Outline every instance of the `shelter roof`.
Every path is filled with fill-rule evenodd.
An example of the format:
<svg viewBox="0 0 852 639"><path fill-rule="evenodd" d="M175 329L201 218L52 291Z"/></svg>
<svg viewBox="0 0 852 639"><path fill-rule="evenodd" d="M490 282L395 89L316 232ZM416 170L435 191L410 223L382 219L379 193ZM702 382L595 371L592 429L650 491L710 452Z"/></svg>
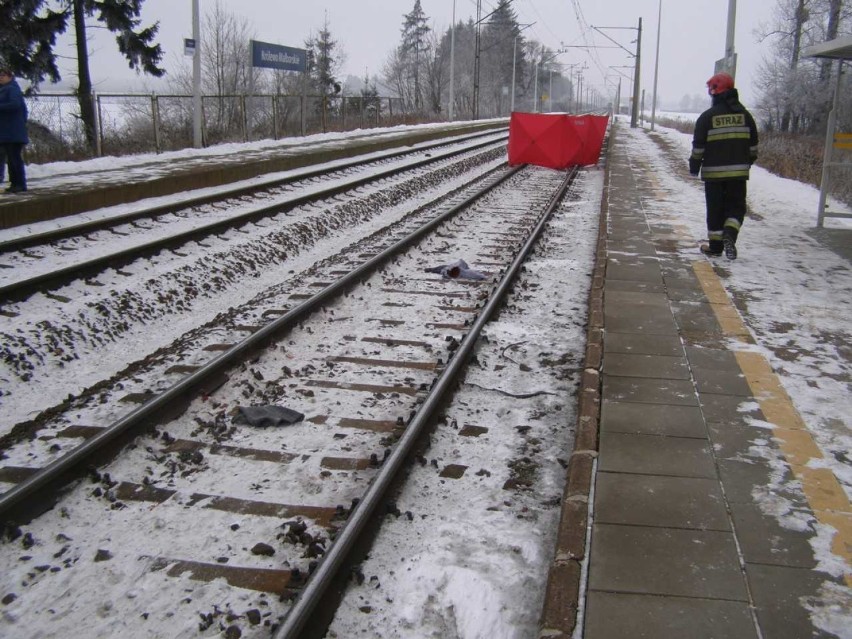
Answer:
<svg viewBox="0 0 852 639"><path fill-rule="evenodd" d="M852 59L852 36L845 36L808 47L801 53L805 57L812 57L838 59L845 60Z"/></svg>

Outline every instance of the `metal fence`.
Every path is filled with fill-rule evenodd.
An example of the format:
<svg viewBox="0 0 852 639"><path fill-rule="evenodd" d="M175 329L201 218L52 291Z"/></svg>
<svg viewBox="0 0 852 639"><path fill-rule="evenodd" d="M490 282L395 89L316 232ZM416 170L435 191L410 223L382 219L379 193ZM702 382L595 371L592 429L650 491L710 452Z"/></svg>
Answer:
<svg viewBox="0 0 852 639"><path fill-rule="evenodd" d="M407 111L399 98L349 96L331 97L277 94L273 95L238 95L202 96L202 138L204 146L229 142L242 142L401 124L419 121L419 114ZM126 94L95 94L93 98L97 119L95 156L164 152L193 147L193 99L190 95ZM94 155L86 143L77 96L69 94L44 93L28 97L30 144L27 149L27 160L35 163L88 158Z"/></svg>

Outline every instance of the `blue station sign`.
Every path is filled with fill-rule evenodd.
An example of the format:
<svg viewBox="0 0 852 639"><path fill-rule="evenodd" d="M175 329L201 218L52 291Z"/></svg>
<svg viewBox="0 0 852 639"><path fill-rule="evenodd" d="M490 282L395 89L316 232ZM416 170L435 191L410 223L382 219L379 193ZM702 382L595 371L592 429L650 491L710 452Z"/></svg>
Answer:
<svg viewBox="0 0 852 639"><path fill-rule="evenodd" d="M252 61L253 67L267 68L290 71L306 71L307 54L306 50L252 40L251 39Z"/></svg>

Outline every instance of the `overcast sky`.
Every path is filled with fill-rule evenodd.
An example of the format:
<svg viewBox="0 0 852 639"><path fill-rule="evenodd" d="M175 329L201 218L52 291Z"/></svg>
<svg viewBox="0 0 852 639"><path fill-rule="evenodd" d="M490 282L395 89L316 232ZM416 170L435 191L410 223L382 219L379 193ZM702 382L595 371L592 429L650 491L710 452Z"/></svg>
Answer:
<svg viewBox="0 0 852 639"><path fill-rule="evenodd" d="M283 2L279 0L221 0L230 12L248 19L255 32L255 39L300 48L308 36L322 26L326 11L333 36L340 42L347 59L342 75L379 74L389 52L399 41L403 14L410 12L415 0L312 0L308 2ZM643 19L642 48L642 81L648 109L653 89L658 7L658 0L514 0L513 5L521 23L536 23L524 32L554 50L563 45L616 46L589 27L596 26L632 52L639 18ZM679 102L684 94L704 94L704 83L713 72L714 62L724 55L728 7L726 0L662 0L662 17L658 93L666 102ZM767 53L767 44L757 44L754 29L762 22L770 22L776 0L738 0L735 45L739 58L737 84L747 106L757 97L753 85L761 58ZM173 69L182 62L183 38L191 36L191 0L144 0L143 24L160 21L159 41L165 50L165 68ZM158 85L149 78L134 75L116 53L114 44L101 34L92 45L97 50L93 60L93 77L98 91L149 91ZM571 47L556 60L568 64L588 62L584 83L603 88L605 72L618 79L609 66L630 66L619 71L632 77L633 59L618 47L588 51ZM450 26L454 3L457 20L466 20L476 15L476 0L420 0L432 28L441 31ZM482 0L483 16L492 10L497 0ZM203 13L213 0L200 0ZM62 74L73 83L71 69ZM630 90L626 80L622 85L623 94Z"/></svg>

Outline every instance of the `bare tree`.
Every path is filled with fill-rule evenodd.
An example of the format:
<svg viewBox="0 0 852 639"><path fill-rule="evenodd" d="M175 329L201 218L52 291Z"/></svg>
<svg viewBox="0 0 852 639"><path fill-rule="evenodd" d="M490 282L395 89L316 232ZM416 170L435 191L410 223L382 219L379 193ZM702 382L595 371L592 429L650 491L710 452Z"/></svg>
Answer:
<svg viewBox="0 0 852 639"><path fill-rule="evenodd" d="M444 42L436 32L432 31L427 35L427 45L424 55L423 71L425 78L426 107L434 114L439 114L442 110L442 94L449 80L444 78L449 72L448 64L443 61L449 61L449 42L444 49Z"/></svg>
<svg viewBox="0 0 852 639"><path fill-rule="evenodd" d="M785 132L816 132L822 127L827 109L827 98L830 93L828 84L831 73L831 64L808 58L801 58L801 51L807 46L837 37L850 22L849 9L844 10L842 0L778 0L773 22L758 32L759 39L772 39L772 54L762 61L759 83L761 94L758 106L768 127Z"/></svg>

